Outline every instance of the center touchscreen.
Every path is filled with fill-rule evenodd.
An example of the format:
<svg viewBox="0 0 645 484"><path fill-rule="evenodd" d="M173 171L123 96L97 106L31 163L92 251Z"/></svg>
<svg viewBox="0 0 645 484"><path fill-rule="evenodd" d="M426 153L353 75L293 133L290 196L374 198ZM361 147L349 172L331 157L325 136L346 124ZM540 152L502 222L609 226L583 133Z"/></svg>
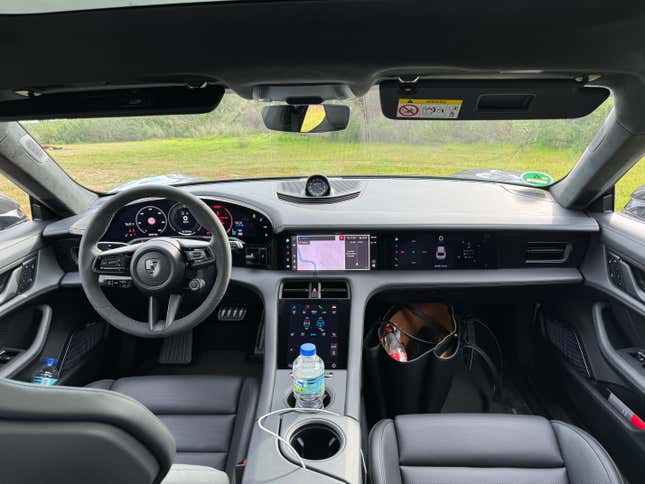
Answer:
<svg viewBox="0 0 645 484"><path fill-rule="evenodd" d="M304 343L312 343L316 345L318 354L323 360L327 368L337 369L339 360L339 311L337 303L315 302L308 303L292 303L289 309L288 330L288 354L286 359L290 368L294 359L298 356L300 346Z"/></svg>
<svg viewBox="0 0 645 484"><path fill-rule="evenodd" d="M330 234L332 235L295 235L291 237L291 265L293 271L317 271L370 270L370 234L358 235Z"/></svg>

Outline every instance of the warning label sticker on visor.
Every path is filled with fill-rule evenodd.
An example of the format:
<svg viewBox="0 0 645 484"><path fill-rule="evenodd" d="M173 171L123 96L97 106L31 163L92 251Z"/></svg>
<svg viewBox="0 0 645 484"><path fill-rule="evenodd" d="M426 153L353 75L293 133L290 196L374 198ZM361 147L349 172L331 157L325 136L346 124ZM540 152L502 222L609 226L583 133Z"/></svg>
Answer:
<svg viewBox="0 0 645 484"><path fill-rule="evenodd" d="M457 119L464 100L438 99L420 99L400 98L398 103L397 114L397 118L408 119Z"/></svg>

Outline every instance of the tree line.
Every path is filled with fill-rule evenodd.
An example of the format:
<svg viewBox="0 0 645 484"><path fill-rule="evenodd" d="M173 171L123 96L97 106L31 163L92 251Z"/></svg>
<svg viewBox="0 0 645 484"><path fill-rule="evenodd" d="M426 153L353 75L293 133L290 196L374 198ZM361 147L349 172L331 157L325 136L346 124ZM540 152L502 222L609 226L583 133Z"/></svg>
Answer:
<svg viewBox="0 0 645 484"><path fill-rule="evenodd" d="M359 143L432 144L460 143L532 145L545 148L582 150L589 142L612 108L612 101L608 100L593 113L583 118L571 120L443 121L397 121L386 119L381 113L377 90L372 90L366 96L349 101L352 111L349 127L343 131L312 136L323 136L332 141ZM132 141L173 138L194 138L218 136L241 137L267 132L261 120L260 111L263 104L243 99L230 93L213 112L199 115L184 115L58 120L25 123L26 129L43 145Z"/></svg>

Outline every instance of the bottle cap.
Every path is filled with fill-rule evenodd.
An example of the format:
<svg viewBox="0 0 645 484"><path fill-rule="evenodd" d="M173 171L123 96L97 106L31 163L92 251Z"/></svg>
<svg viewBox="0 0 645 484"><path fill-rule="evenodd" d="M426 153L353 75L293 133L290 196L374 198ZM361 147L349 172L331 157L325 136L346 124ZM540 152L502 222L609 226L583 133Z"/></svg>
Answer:
<svg viewBox="0 0 645 484"><path fill-rule="evenodd" d="M55 366L58 362L59 361L55 358L45 358L45 364L49 365L50 366Z"/></svg>
<svg viewBox="0 0 645 484"><path fill-rule="evenodd" d="M310 343L305 343L301 345L300 350L300 355L305 356L312 356L316 355L316 347L314 344Z"/></svg>

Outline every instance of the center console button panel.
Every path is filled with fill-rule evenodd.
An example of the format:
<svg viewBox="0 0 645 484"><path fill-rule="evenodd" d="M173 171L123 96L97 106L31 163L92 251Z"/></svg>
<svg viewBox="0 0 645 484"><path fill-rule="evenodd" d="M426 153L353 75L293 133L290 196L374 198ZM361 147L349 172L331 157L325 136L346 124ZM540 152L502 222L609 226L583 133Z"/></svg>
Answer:
<svg viewBox="0 0 645 484"><path fill-rule="evenodd" d="M291 368L292 363L298 355L300 346L304 343L312 343L316 345L317 353L323 360L327 370L343 369L347 368L347 359L349 328L349 314L350 310L349 289L346 281L333 281L329 280L313 281L298 280L300 281L285 281L281 288L281 297L278 307L279 337L279 349L278 366L282 369Z"/></svg>

